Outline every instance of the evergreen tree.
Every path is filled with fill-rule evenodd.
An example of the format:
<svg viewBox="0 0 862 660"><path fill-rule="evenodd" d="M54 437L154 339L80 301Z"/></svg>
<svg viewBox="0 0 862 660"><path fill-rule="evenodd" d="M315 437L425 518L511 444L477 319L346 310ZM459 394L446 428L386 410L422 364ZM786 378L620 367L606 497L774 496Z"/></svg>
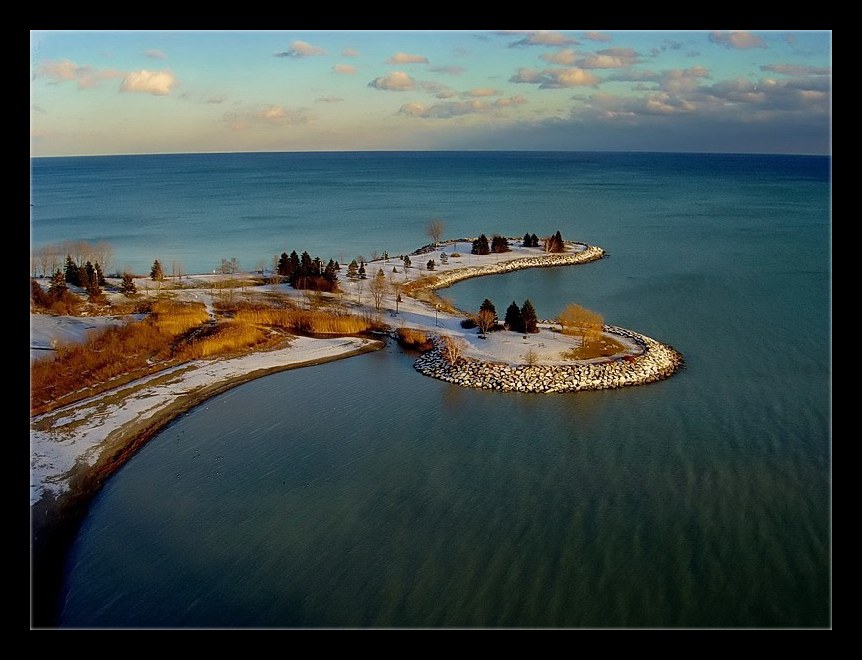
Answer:
<svg viewBox="0 0 862 660"><path fill-rule="evenodd" d="M532 333L538 333L537 322L537 317L535 309L529 299L526 299L520 311L523 330L521 332Z"/></svg>
<svg viewBox="0 0 862 660"><path fill-rule="evenodd" d="M325 268L323 274L323 278L327 281L331 283L335 283L337 281L336 264L331 258Z"/></svg>
<svg viewBox="0 0 862 660"><path fill-rule="evenodd" d="M98 278L95 275L89 280L86 288L90 299L93 302L102 302L104 297L103 292L98 282Z"/></svg>
<svg viewBox="0 0 862 660"><path fill-rule="evenodd" d="M524 238L523 236L522 246L525 247L530 247L532 246L531 237L529 233L525 233Z"/></svg>
<svg viewBox="0 0 862 660"><path fill-rule="evenodd" d="M124 295L130 296L136 293L137 291L133 275L127 272L123 272L122 277L121 291Z"/></svg>
<svg viewBox="0 0 862 660"><path fill-rule="evenodd" d="M352 279L356 279L358 276L358 265L355 259L353 259L348 266L347 275L348 273L348 278Z"/></svg>
<svg viewBox="0 0 862 660"><path fill-rule="evenodd" d="M429 259L426 265L426 266L429 271L433 271L434 270L436 265L434 259Z"/></svg>
<svg viewBox="0 0 862 660"><path fill-rule="evenodd" d="M150 276L153 281L160 281L164 279L164 275L161 263L156 259L153 264L151 268Z"/></svg>
<svg viewBox="0 0 862 660"><path fill-rule="evenodd" d="M479 308L480 312L484 310L489 310L494 316L495 322L497 318L497 314L496 309L493 303L488 298L484 299Z"/></svg>
<svg viewBox="0 0 862 660"><path fill-rule="evenodd" d="M496 253L503 253L509 251L509 245L508 240L504 237L496 234L492 237L491 244L491 252Z"/></svg>
<svg viewBox="0 0 862 660"><path fill-rule="evenodd" d="M49 305L50 301L47 294L37 280L31 277L31 302L38 307L45 307Z"/></svg>
<svg viewBox="0 0 862 660"><path fill-rule="evenodd" d="M92 263L88 260L85 265L84 270L86 273L86 278L87 282L84 286L88 289L94 282L97 286L99 284L98 277L95 268Z"/></svg>
<svg viewBox="0 0 862 660"><path fill-rule="evenodd" d="M279 258L277 266L277 272L280 276L287 277L291 276L292 270L292 266L290 258L286 252L282 252Z"/></svg>
<svg viewBox="0 0 862 660"><path fill-rule="evenodd" d="M560 253L565 251L564 243L560 232L558 230L554 235L548 238L546 242L547 248L546 246L547 252L556 253Z"/></svg>
<svg viewBox="0 0 862 660"><path fill-rule="evenodd" d="M297 272L300 268L300 258L295 250L291 252L289 259L290 259L290 273L292 274Z"/></svg>
<svg viewBox="0 0 862 660"><path fill-rule="evenodd" d="M534 233L530 236L531 246L532 247L539 247L539 240L538 236Z"/></svg>
<svg viewBox="0 0 862 660"><path fill-rule="evenodd" d="M360 279L367 279L367 276L365 267L365 263L363 260L360 265L358 270L358 274Z"/></svg>
<svg viewBox="0 0 862 660"><path fill-rule="evenodd" d="M86 267L79 268L78 273L78 286L84 289L88 289L90 285L90 274L92 271L92 265L89 272Z"/></svg>
<svg viewBox="0 0 862 660"><path fill-rule="evenodd" d="M490 250L489 243L487 237L483 234L476 239L472 242L472 246L471 253L479 255L485 255L489 254Z"/></svg>
<svg viewBox="0 0 862 660"><path fill-rule="evenodd" d="M520 309L514 300L505 312L504 323L511 331L520 333L523 332L523 321Z"/></svg>
<svg viewBox="0 0 862 660"><path fill-rule="evenodd" d="M67 283L76 286L80 286L80 268L73 260L70 255L67 255L65 265L65 272L64 276Z"/></svg>
<svg viewBox="0 0 862 660"><path fill-rule="evenodd" d="M409 255L404 255L403 259L404 267L405 268L410 268L412 265L411 259L410 259Z"/></svg>
<svg viewBox="0 0 862 660"><path fill-rule="evenodd" d="M58 269L52 276L49 287L49 295L54 300L59 300L68 290L67 283L64 274Z"/></svg>
<svg viewBox="0 0 862 660"><path fill-rule="evenodd" d="M448 256L445 252L441 252L440 257L440 262L443 264L448 264Z"/></svg>

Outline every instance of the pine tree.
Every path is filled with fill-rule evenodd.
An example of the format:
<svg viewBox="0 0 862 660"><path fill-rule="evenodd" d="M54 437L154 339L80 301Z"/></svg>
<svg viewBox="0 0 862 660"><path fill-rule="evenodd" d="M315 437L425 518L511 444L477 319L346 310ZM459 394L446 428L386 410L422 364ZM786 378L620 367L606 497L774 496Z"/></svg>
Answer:
<svg viewBox="0 0 862 660"><path fill-rule="evenodd" d="M504 237L496 234L492 237L491 244L491 252L496 253L503 253L509 251L509 245L508 240Z"/></svg>
<svg viewBox="0 0 862 660"><path fill-rule="evenodd" d="M151 268L150 276L153 281L160 281L164 279L164 275L161 263L156 259L153 264Z"/></svg>
<svg viewBox="0 0 862 660"><path fill-rule="evenodd" d="M86 288L88 288L94 283L98 285L98 275L92 263L88 260L85 265L84 270L86 273L86 279L87 281Z"/></svg>
<svg viewBox="0 0 862 660"><path fill-rule="evenodd" d="M31 277L31 303L38 307L47 307L50 301L47 294L37 280Z"/></svg>
<svg viewBox="0 0 862 660"><path fill-rule="evenodd" d="M486 298L481 304L479 309L480 311L487 310L494 314L495 321L496 321L497 315L496 309L494 305L490 299Z"/></svg>
<svg viewBox="0 0 862 660"><path fill-rule="evenodd" d="M59 300L68 290L68 288L64 274L58 269L52 276L49 287L49 294L53 300Z"/></svg>
<svg viewBox="0 0 862 660"><path fill-rule="evenodd" d="M330 259L325 268L323 273L323 277L327 282L334 283L337 281L336 265L334 261Z"/></svg>
<svg viewBox="0 0 862 660"><path fill-rule="evenodd" d="M522 243L523 248L524 247L531 247L532 244L530 235L529 233L525 233Z"/></svg>
<svg viewBox="0 0 862 660"><path fill-rule="evenodd" d="M504 323L510 331L521 333L523 332L523 321L520 309L514 300L505 312Z"/></svg>
<svg viewBox="0 0 862 660"><path fill-rule="evenodd" d="M347 269L348 278L352 279L356 279L358 276L358 265L355 259L353 259L348 266L348 271Z"/></svg>
<svg viewBox="0 0 862 660"><path fill-rule="evenodd" d="M535 309L529 299L526 299L520 311L521 315L523 329L522 332L529 333L538 333L537 322L537 317Z"/></svg>
<svg viewBox="0 0 862 660"><path fill-rule="evenodd" d="M70 255L67 255L65 265L65 271L64 276L67 283L76 286L80 286L80 268L73 260Z"/></svg>
<svg viewBox="0 0 862 660"><path fill-rule="evenodd" d="M436 265L434 259L429 259L426 265L426 266L429 271L433 271L434 270Z"/></svg>
<svg viewBox="0 0 862 660"><path fill-rule="evenodd" d="M360 265L358 271L359 279L367 279L367 276L365 266L365 262L363 261Z"/></svg>
<svg viewBox="0 0 862 660"><path fill-rule="evenodd" d="M300 268L300 258L295 250L291 252L289 259L290 259L290 270L291 274L296 273Z"/></svg>
<svg viewBox="0 0 862 660"><path fill-rule="evenodd" d="M538 236L534 233L530 236L531 246L532 247L539 247L539 240Z"/></svg>
<svg viewBox="0 0 862 660"><path fill-rule="evenodd" d="M278 260L277 268L277 272L280 276L287 277L291 276L292 269L292 265L289 257L286 252L282 252Z"/></svg>
<svg viewBox="0 0 862 660"><path fill-rule="evenodd" d="M130 296L136 293L137 291L133 275L127 272L123 272L122 277L121 292L127 296Z"/></svg>
<svg viewBox="0 0 862 660"><path fill-rule="evenodd" d="M405 268L410 268L412 265L411 259L410 259L409 255L404 255L403 259L404 267Z"/></svg>
<svg viewBox="0 0 862 660"><path fill-rule="evenodd" d="M490 250L489 243L487 237L482 233L477 239L472 242L472 246L471 253L479 255L485 255L489 254Z"/></svg>

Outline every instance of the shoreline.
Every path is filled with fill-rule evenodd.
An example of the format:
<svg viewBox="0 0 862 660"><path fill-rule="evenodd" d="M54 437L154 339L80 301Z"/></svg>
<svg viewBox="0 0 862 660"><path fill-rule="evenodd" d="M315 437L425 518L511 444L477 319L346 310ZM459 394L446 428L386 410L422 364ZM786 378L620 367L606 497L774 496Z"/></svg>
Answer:
<svg viewBox="0 0 862 660"><path fill-rule="evenodd" d="M58 606L62 590L65 559L92 500L108 478L118 470L151 439L181 415L211 398L243 384L271 374L340 360L381 349L385 344L379 340L353 339L354 349L294 362L276 364L229 376L217 382L195 388L177 396L150 416L121 424L98 443L98 456L91 465L84 457L63 475L68 488L56 490L44 489L33 502L31 482L31 625L35 627L53 627L57 626ZM52 415L89 403L84 400L47 414ZM206 362L196 369L206 369ZM31 418L31 436L34 422ZM95 398L110 395L106 393Z"/></svg>
<svg viewBox="0 0 862 660"><path fill-rule="evenodd" d="M248 353L239 357L194 361L146 376L31 418L31 573L32 577L31 626L54 628L57 624L65 561L92 500L105 482L151 439L182 414L213 397L239 385L273 373L330 362L376 350L386 345L380 340L344 337L325 339L294 337L287 348ZM603 248L568 241L566 253L491 254L483 256L466 255L403 285L404 300L401 321L435 335L472 336L459 327L465 313L439 297L435 291L467 279L528 269L583 264L606 257ZM540 382L551 372L571 376L571 369L583 369L591 373L608 365L630 368L633 362L641 365L655 357L652 344L667 358L659 370L663 376L623 384L634 385L669 377L682 366L682 355L670 347L626 329L609 327L642 351L636 358L632 353L596 363L588 359L583 365L541 365ZM521 384L506 385L505 378L494 377L484 385L469 382L444 360L435 340L435 348L418 358L413 365L418 372L462 386L509 391L573 391L598 387L552 387L543 389ZM524 371L539 368L501 362L479 352L480 357L466 355L457 368L469 364L480 370ZM347 279L345 288L361 292L361 285ZM434 252L452 246L452 240L436 245ZM385 260L369 262L369 266L388 265Z"/></svg>

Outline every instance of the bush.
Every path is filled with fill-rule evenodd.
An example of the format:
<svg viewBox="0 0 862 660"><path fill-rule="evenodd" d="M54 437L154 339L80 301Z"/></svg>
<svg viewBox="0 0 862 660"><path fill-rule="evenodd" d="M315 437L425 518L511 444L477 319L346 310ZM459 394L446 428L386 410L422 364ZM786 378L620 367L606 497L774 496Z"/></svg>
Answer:
<svg viewBox="0 0 862 660"><path fill-rule="evenodd" d="M464 319L460 322L460 326L465 329L473 329L477 327L477 323L475 319L470 317Z"/></svg>
<svg viewBox="0 0 862 660"><path fill-rule="evenodd" d="M427 334L423 331L411 328L403 327L396 330L396 339L398 343L407 348L422 351L429 350L434 346Z"/></svg>

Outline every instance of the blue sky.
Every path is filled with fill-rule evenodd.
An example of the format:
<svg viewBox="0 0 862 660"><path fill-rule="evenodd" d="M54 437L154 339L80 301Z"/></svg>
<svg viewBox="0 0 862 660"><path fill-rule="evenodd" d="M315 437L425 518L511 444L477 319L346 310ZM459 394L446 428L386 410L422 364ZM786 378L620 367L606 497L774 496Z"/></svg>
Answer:
<svg viewBox="0 0 862 660"><path fill-rule="evenodd" d="M30 32L31 152L34 156L180 152L525 149L739 152L830 154L831 150L831 32L813 31L774 32L737 30L682 32L590 30L512 30L504 31L195 31Z"/></svg>

